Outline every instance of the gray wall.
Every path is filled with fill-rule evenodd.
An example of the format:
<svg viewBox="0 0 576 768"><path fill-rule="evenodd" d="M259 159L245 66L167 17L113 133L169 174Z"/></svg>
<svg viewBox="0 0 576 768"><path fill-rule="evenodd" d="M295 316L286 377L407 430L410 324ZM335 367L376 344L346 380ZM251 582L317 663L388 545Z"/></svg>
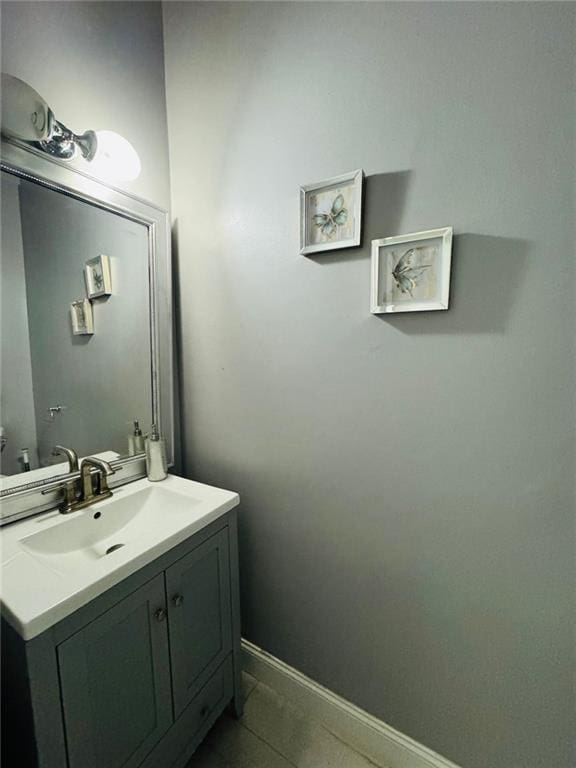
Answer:
<svg viewBox="0 0 576 768"><path fill-rule="evenodd" d="M8 475L22 472L22 466L18 461L22 448L28 447L31 467L37 467L36 434L26 294L25 271L19 200L17 180L3 173L1 179L1 265L0 366L0 422L4 428L7 442L0 459L1 474Z"/></svg>
<svg viewBox="0 0 576 768"><path fill-rule="evenodd" d="M53 109L57 118L77 133L87 129L109 129L121 134L133 144L142 161L142 171L138 180L117 185L166 209L169 205L169 184L164 79L161 6L159 2L48 2L2 2L2 70L26 81L42 95ZM90 173L90 165L81 162L83 170Z"/></svg>
<svg viewBox="0 0 576 768"><path fill-rule="evenodd" d="M189 476L238 490L241 495L241 554L244 636L465 768L573 768L576 764L573 687L574 507L573 354L574 332L574 51L576 5L559 3L167 3L163 5L173 212L177 223L186 470ZM370 239L449 225L456 229L451 310L380 318L369 314ZM298 256L298 186L359 167L367 173L363 247L310 258Z"/></svg>
<svg viewBox="0 0 576 768"><path fill-rule="evenodd" d="M71 446L82 456L111 449L124 454L128 452L127 436L132 430L132 420L139 417L143 429L150 425L152 413L147 229L142 225L28 182L22 182L20 189L22 228L26 274L31 355L40 465L52 464L51 451L56 443ZM72 335L69 307L72 301L85 298L84 264L100 254L109 255L112 275L112 295L93 300L94 335ZM51 422L47 416L48 406L65 405L67 409Z"/></svg>

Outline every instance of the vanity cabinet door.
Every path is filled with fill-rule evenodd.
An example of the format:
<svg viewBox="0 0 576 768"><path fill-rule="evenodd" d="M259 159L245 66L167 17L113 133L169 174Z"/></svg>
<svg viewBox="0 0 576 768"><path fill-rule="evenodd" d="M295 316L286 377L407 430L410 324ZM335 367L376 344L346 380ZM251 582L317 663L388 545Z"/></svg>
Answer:
<svg viewBox="0 0 576 768"><path fill-rule="evenodd" d="M140 764L173 721L170 694L169 661L164 579L162 573L57 646L69 768L134 768Z"/></svg>
<svg viewBox="0 0 576 768"><path fill-rule="evenodd" d="M169 618L172 680L175 714L177 718L198 691L214 673L230 651L232 646L228 528L213 536L169 568L166 572Z"/></svg>

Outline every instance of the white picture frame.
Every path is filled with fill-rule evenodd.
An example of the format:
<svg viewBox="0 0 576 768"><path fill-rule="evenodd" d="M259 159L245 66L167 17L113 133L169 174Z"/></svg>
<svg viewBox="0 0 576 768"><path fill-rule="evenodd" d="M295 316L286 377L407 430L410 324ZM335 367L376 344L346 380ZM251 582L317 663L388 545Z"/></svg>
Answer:
<svg viewBox="0 0 576 768"><path fill-rule="evenodd" d="M319 182L300 186L300 254L305 255L338 249L359 246L361 241L362 217L363 169L360 169Z"/></svg>
<svg viewBox="0 0 576 768"><path fill-rule="evenodd" d="M453 232L452 226L399 236L372 240L371 267L371 312L377 314L439 310L447 310L449 306L451 260Z"/></svg>
<svg viewBox="0 0 576 768"><path fill-rule="evenodd" d="M106 255L102 254L86 262L84 269L84 273L87 295L89 299L93 299L112 294L112 285L110 263L110 258Z"/></svg>
<svg viewBox="0 0 576 768"><path fill-rule="evenodd" d="M73 335L92 335L94 332L93 315L91 302L87 298L75 301L70 304L70 313Z"/></svg>

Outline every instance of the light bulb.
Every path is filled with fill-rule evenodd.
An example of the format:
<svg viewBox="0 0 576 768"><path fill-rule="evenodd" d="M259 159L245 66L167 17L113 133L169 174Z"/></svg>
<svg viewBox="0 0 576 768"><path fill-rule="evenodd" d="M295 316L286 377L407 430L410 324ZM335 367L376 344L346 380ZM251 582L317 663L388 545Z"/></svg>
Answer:
<svg viewBox="0 0 576 768"><path fill-rule="evenodd" d="M135 179L139 176L141 169L141 164L138 154L129 141L113 131L103 130L96 132L97 146L95 155L90 164L90 171L99 177L119 181L130 181Z"/></svg>

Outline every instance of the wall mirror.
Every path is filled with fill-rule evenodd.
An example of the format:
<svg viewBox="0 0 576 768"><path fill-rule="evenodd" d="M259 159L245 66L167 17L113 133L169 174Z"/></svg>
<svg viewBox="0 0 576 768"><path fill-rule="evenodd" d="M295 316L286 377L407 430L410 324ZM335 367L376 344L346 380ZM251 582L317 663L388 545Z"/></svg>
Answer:
<svg viewBox="0 0 576 768"><path fill-rule="evenodd" d="M113 476L117 485L144 475L144 460L137 441L130 440L137 419L144 434L157 422L167 442L169 461L173 460L173 424L170 263L167 213L143 201L109 187L37 151L3 140L1 167L1 315L0 418L2 450L0 454L1 519L5 522L56 505L64 477L71 477L66 455L53 453L58 444L74 449L80 457L101 454L121 470Z"/></svg>

